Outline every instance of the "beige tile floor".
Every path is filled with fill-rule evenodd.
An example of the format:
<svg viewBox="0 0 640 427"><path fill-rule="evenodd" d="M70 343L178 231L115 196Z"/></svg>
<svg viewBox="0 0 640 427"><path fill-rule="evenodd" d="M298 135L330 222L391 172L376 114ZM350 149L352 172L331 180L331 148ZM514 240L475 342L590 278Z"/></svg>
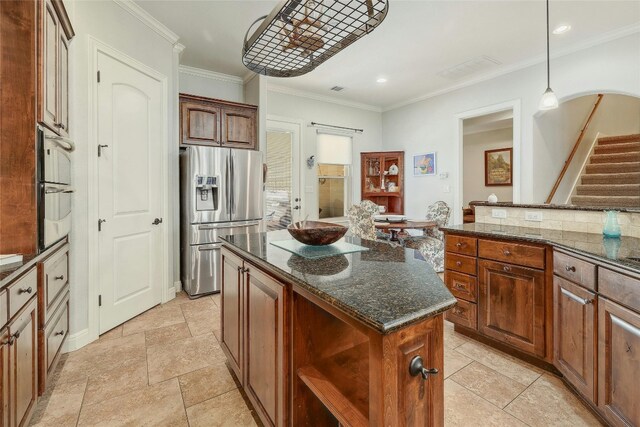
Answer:
<svg viewBox="0 0 640 427"><path fill-rule="evenodd" d="M175 300L146 312L100 337L98 341L64 356L54 375L52 385L38 405L31 425L60 427L71 426L254 426L260 424L230 372L219 344L219 295L190 301L182 292ZM600 424L563 385L559 379L532 366L457 334L450 323L445 324L445 420L447 426L594 426Z"/></svg>

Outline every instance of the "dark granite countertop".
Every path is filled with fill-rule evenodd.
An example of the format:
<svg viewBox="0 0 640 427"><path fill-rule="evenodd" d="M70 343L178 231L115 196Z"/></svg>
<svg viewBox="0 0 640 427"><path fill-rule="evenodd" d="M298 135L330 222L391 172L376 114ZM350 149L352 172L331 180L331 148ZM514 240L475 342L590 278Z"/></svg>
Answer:
<svg viewBox="0 0 640 427"><path fill-rule="evenodd" d="M68 242L66 238L53 245L45 251L39 254L22 254L23 258L22 262L14 265L9 265L0 267L0 290L14 281L25 273L38 262L48 257L48 256Z"/></svg>
<svg viewBox="0 0 640 427"><path fill-rule="evenodd" d="M548 209L567 210L590 211L598 211L613 210L621 212L627 212L640 213L640 207L635 208L629 207L619 207L611 206L613 207L597 206L585 206L562 204L563 205L555 204L524 204L508 202L498 202L494 203L482 201L472 201L468 204L475 206L483 206L500 208L501 207L509 207L531 209Z"/></svg>
<svg viewBox="0 0 640 427"><path fill-rule="evenodd" d="M408 325L443 312L455 305L456 300L433 269L412 250L392 246L384 242L370 241L347 235L345 241L367 247L369 251L316 259L307 259L270 244L271 241L283 240L291 238L286 230L272 232L222 237L224 241L247 259L312 293L328 303L383 334L387 334Z"/></svg>
<svg viewBox="0 0 640 427"><path fill-rule="evenodd" d="M468 224L449 226L441 228L446 232L453 232L459 234L470 234L488 237L504 238L548 244L590 257L605 263L629 269L636 272L640 272L640 239L631 237L623 237L619 239L605 239L602 234L586 233L502 225L482 223L468 223ZM637 261L628 258L639 258Z"/></svg>

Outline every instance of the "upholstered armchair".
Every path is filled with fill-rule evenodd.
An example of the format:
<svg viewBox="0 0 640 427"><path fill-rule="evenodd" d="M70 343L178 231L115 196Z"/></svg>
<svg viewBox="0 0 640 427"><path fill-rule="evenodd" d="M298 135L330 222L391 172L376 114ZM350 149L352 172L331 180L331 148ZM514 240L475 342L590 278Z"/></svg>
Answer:
<svg viewBox="0 0 640 427"><path fill-rule="evenodd" d="M380 231L375 228L374 218L379 212L378 206L374 203L368 200L364 200L358 205L352 205L348 212L348 216L350 223L350 229L351 233L361 238L371 240L381 239L388 240L389 235Z"/></svg>
<svg viewBox="0 0 640 427"><path fill-rule="evenodd" d="M425 230L422 236L411 236L401 239L402 245L419 251L426 261L433 267L436 272L440 272L444 271L444 233L439 229L447 224L450 214L450 208L444 201L438 201L427 208L426 221L433 221L437 223L436 227Z"/></svg>

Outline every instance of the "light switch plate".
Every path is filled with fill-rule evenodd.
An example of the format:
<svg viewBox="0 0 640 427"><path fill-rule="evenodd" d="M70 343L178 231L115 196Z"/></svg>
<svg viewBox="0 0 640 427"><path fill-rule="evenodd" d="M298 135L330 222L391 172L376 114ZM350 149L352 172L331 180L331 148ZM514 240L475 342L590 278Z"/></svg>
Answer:
<svg viewBox="0 0 640 427"><path fill-rule="evenodd" d="M507 211L503 209L492 209L492 217L495 218L506 219L507 217Z"/></svg>
<svg viewBox="0 0 640 427"><path fill-rule="evenodd" d="M542 212L532 211L525 211L525 220L528 221L542 222L543 220L543 214Z"/></svg>

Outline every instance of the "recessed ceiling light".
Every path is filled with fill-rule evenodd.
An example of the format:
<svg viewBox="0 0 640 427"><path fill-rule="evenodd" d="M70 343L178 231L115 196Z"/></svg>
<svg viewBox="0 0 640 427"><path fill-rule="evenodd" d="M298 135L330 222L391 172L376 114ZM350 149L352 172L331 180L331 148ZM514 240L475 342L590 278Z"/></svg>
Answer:
<svg viewBox="0 0 640 427"><path fill-rule="evenodd" d="M553 30L553 34L558 35L563 34L571 30L571 26L569 25L564 25L564 24L557 27Z"/></svg>
<svg viewBox="0 0 640 427"><path fill-rule="evenodd" d="M387 82L387 78L381 77L376 80L377 83L385 83Z"/></svg>

